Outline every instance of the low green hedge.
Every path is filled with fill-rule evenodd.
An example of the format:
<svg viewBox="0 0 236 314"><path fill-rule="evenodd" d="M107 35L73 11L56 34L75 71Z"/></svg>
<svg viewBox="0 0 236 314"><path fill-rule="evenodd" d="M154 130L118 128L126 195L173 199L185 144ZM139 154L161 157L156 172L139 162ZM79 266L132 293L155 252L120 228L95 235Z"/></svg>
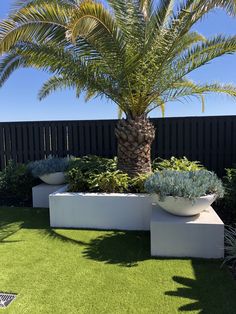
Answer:
<svg viewBox="0 0 236 314"><path fill-rule="evenodd" d="M38 183L37 179L33 178L26 165L22 164L18 164L11 160L10 160L7 166L0 174L0 205L14 205L18 206L20 205L24 206L28 205L30 206L32 202L32 187Z"/></svg>

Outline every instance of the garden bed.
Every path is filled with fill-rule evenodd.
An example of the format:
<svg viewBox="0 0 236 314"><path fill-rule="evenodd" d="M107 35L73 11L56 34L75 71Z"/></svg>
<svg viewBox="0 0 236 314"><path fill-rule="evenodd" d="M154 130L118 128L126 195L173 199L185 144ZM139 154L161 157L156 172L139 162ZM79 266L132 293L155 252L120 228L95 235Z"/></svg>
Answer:
<svg viewBox="0 0 236 314"><path fill-rule="evenodd" d="M113 193L109 194L103 193L71 193L67 192L67 188L63 188L51 194L49 198L50 210L50 224L52 227L69 228L78 228L111 230L150 230L150 222L152 210L152 203L148 194L123 194Z"/></svg>

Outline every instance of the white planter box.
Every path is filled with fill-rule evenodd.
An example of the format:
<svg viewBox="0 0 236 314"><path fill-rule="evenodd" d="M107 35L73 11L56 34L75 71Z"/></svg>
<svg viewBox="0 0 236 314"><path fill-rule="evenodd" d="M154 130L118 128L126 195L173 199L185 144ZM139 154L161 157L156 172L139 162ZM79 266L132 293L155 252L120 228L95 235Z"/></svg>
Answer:
<svg viewBox="0 0 236 314"><path fill-rule="evenodd" d="M208 258L224 258L224 224L213 209L212 207L209 207L198 216L186 217L180 217L172 215L157 207L153 209L153 212L151 222L151 255L161 257L185 257Z"/></svg>
<svg viewBox="0 0 236 314"><path fill-rule="evenodd" d="M67 193L65 188L50 195L49 199L50 209L50 224L53 227L68 228L105 229L124 230L150 230L150 222L152 210L152 204L150 196L146 194L113 194L91 193Z"/></svg>
<svg viewBox="0 0 236 314"><path fill-rule="evenodd" d="M50 185L43 183L42 184L32 187L32 193L33 207L36 208L49 208L49 195L54 192L59 190L60 189L64 188L65 190L66 185Z"/></svg>

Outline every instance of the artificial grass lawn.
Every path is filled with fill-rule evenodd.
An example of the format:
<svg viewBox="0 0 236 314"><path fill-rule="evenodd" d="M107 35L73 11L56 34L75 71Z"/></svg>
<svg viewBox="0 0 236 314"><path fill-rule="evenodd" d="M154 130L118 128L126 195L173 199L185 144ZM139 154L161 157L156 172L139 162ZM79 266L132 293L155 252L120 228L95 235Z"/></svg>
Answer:
<svg viewBox="0 0 236 314"><path fill-rule="evenodd" d="M91 314L96 313L166 313L170 314L185 311L192 313L204 313L211 314L236 312L236 283L227 269L220 270L220 261L161 259L154 259L150 257L149 248L149 234L140 232L116 232L76 230L53 230L49 228L48 210L38 210L30 208L0 208L0 292L18 293L17 299L6 309L0 311L4 313L28 313L32 314L45 313L86 313Z"/></svg>

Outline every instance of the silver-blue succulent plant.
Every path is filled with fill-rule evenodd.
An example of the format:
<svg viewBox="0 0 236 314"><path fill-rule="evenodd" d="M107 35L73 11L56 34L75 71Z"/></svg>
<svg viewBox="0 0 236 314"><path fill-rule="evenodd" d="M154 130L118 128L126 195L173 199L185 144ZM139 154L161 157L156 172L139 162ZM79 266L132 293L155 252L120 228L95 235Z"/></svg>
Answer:
<svg viewBox="0 0 236 314"><path fill-rule="evenodd" d="M46 159L40 160L29 163L28 168L34 177L37 177L51 173L62 172L66 171L69 165L69 158L59 158L50 156Z"/></svg>
<svg viewBox="0 0 236 314"><path fill-rule="evenodd" d="M224 190L222 182L215 173L206 170L192 171L183 171L163 170L163 171L155 173L149 177L145 183L145 188L148 193L152 194L157 193L162 200L167 196L182 197L194 200L196 198L210 194L215 194L219 198L223 197L224 193Z"/></svg>

